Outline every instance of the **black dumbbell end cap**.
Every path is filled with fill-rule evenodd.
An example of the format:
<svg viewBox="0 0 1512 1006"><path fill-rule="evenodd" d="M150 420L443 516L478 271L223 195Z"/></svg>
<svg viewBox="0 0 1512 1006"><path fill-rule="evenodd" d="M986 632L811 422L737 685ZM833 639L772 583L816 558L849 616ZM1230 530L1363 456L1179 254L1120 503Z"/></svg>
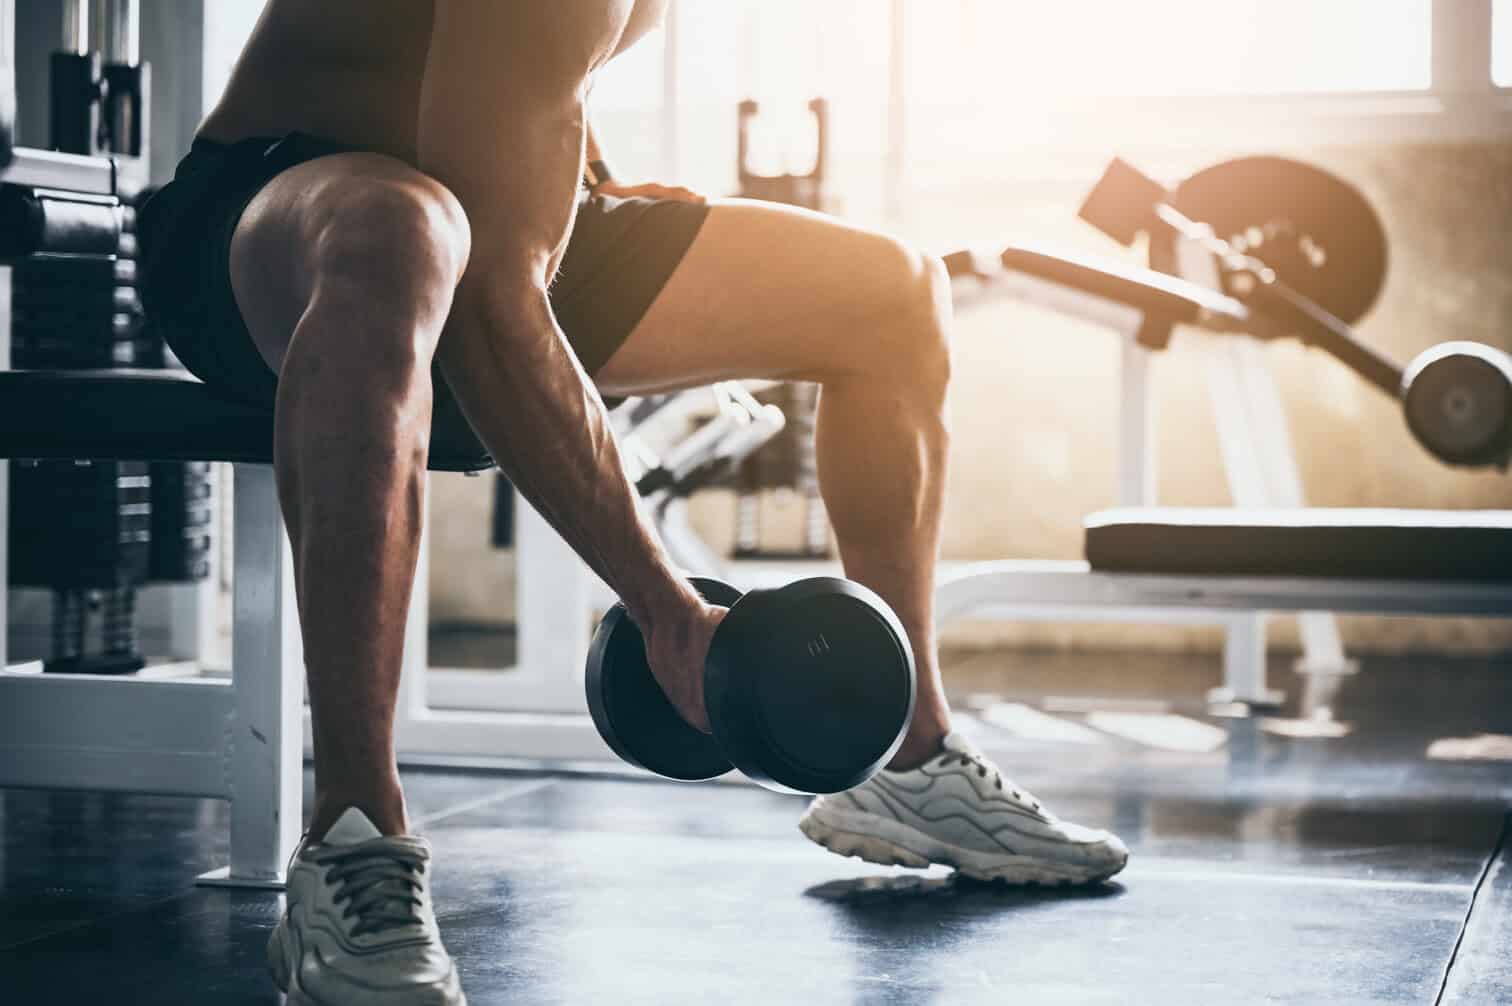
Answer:
<svg viewBox="0 0 1512 1006"><path fill-rule="evenodd" d="M590 643L585 680L588 707L597 730L606 743L622 760L664 777L688 781L707 780L725 774L733 767L712 736L702 733L685 721L671 704L648 667L642 635L622 604L616 604L602 619Z"/></svg>
<svg viewBox="0 0 1512 1006"><path fill-rule="evenodd" d="M906 733L916 700L916 674L908 636L894 613L876 594L857 583L831 576L801 580L776 590L751 592L731 613L729 629L716 635L706 668L705 696L710 718L725 753L740 770L768 788L804 793L835 793L861 784L894 756Z"/></svg>

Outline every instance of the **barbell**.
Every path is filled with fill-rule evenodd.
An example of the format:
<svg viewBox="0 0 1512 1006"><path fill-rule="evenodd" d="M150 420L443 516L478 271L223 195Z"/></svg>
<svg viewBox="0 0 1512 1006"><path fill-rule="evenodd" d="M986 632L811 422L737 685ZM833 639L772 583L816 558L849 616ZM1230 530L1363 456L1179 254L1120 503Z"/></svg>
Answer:
<svg viewBox="0 0 1512 1006"><path fill-rule="evenodd" d="M1177 273L1174 244L1184 240L1210 253L1217 265L1224 292L1250 308L1243 334L1264 338L1296 337L1329 353L1401 404L1408 429L1425 449L1449 465L1507 467L1512 458L1512 355L1496 347L1464 340L1434 345L1403 366L1362 340L1350 326L1370 309L1383 285L1387 260L1385 231L1369 202L1355 187L1315 166L1279 157L1252 157L1225 162L1198 172L1172 190L1116 158L1085 200L1079 215L1121 243L1130 245L1141 232L1149 236L1152 268Z"/></svg>

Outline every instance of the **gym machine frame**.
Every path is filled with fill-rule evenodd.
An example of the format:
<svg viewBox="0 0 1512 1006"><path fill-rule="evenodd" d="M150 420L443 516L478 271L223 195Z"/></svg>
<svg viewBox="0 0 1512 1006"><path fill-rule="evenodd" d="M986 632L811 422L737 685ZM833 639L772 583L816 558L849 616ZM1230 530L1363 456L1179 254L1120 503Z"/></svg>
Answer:
<svg viewBox="0 0 1512 1006"><path fill-rule="evenodd" d="M303 681L291 562L270 467L237 464L234 481L233 668L256 668L256 673L165 677L41 674L40 663L9 663L5 625L0 627L0 786L103 789L228 799L231 810L230 864L201 879L238 886L277 887L300 832L302 790L299 715ZM109 199L133 196L144 182L143 134L137 121L130 152L102 156L18 148L0 163L0 183ZM107 28L113 45L127 44L124 63L132 62L139 13L134 0L109 0ZM13 4L0 1L0 87L12 94ZM0 370L10 367L10 271L0 268ZM67 48L76 54L88 51L88 2L78 0L69 7L73 29ZM8 519L8 462L0 461L0 529ZM199 621L201 603L191 603L174 612L176 629ZM6 536L0 532L0 588L5 584ZM192 632L174 645L198 650L201 640Z"/></svg>
<svg viewBox="0 0 1512 1006"><path fill-rule="evenodd" d="M1413 422L1413 380L1453 355L1508 375L1500 353L1463 343L1450 343L1424 354L1404 371L1359 341L1345 323L1286 285L1274 273L1169 206L1170 193L1116 160L1083 209L1081 215L1127 245L1139 229L1150 232L1152 259L1164 261L1175 282L1152 270L1129 270L1016 247L953 254L953 274L989 282L1027 301L1110 328L1121 338L1118 505L1143 508L1156 506L1153 436L1155 406L1148 373L1155 350L1167 344L1173 324L1111 296L1121 283L1161 288L1196 305L1189 323L1209 333L1202 347L1225 471L1235 506L1250 509L1305 507L1302 484L1280 398L1258 340L1299 334L1303 341L1323 346L1389 395L1401 395ZM1209 696L1212 702L1271 707L1280 696L1266 686L1265 626L1272 610L1298 613L1303 655L1295 667L1304 680L1302 714L1328 716L1341 678L1358 668L1345 656L1334 618L1324 612L1512 616L1512 585L1504 583L1298 577L1175 575L1094 571L1085 563L1008 562L975 563L943 570L936 597L939 620L982 613L1003 617L1216 621L1225 627L1224 685ZM1264 286L1278 313L1262 315L1224 293L1224 269L1251 290ZM1476 459L1449 457L1453 463L1506 464L1505 446ZM1419 419L1413 433L1430 446Z"/></svg>
<svg viewBox="0 0 1512 1006"><path fill-rule="evenodd" d="M1219 597L1212 578L1141 579L1122 574L1094 573L1084 561L1002 560L942 566L936 593L937 623L969 616L1006 620L1093 621L1217 625L1223 629L1223 684L1208 694L1209 703L1275 707L1284 696L1267 684L1267 631L1270 609L1297 611L1303 652L1295 667L1323 695L1341 678L1358 670L1356 662L1347 657L1332 612L1350 608L1321 602L1317 589L1297 589L1298 603L1258 603L1269 587L1233 584L1232 596ZM1232 335L1205 347L1208 385L1227 483L1236 507L1304 507L1303 489L1279 392L1258 348L1242 337ZM1116 501L1123 508L1159 505L1155 435L1158 408L1150 374L1156 354L1139 340L1150 319L1138 308L1011 268L983 270L1001 290L1022 301L1111 330L1119 342ZM1188 277L1211 289L1217 286L1216 270L1204 278ZM1181 256L1184 263L1204 271L1201 256Z"/></svg>

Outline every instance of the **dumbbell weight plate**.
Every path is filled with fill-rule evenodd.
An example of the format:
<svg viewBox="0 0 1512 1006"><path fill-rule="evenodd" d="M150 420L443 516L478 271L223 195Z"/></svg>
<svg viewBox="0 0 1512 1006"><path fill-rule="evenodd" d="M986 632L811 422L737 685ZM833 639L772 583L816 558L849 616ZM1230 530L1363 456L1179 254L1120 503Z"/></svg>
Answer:
<svg viewBox="0 0 1512 1006"><path fill-rule="evenodd" d="M1344 180L1311 164L1274 156L1256 156L1224 161L1195 173L1180 184L1173 195L1173 205L1189 218L1209 224L1217 236L1265 262L1281 280L1350 325L1362 319L1376 300L1386 278L1388 255L1385 231L1374 208L1360 190Z"/></svg>
<svg viewBox="0 0 1512 1006"><path fill-rule="evenodd" d="M689 725L671 704L648 666L643 637L622 604L616 604L599 624L590 645L585 681L589 711L601 736L621 759L664 777L690 781L711 779L729 772L733 766L713 737ZM742 597L741 592L721 581L695 577L690 582L708 602L729 607Z"/></svg>
<svg viewBox="0 0 1512 1006"><path fill-rule="evenodd" d="M1471 342L1449 342L1431 348L1414 359L1404 372L1402 396L1406 422L1416 438L1430 452L1447 463L1470 466L1505 464L1512 453L1512 356L1491 347Z"/></svg>
<svg viewBox="0 0 1512 1006"><path fill-rule="evenodd" d="M907 635L891 609L871 591L848 580L821 577L801 580L775 590L751 592L736 606L714 639L705 669L705 703L722 751L746 775L769 788L805 793L833 793L861 784L890 759L901 744L915 704L915 668Z"/></svg>

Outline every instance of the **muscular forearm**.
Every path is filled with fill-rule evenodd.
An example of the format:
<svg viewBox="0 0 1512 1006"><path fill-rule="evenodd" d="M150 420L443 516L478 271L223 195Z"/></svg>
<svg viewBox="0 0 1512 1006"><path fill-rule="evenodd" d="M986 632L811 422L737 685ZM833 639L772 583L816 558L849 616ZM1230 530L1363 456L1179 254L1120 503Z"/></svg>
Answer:
<svg viewBox="0 0 1512 1006"><path fill-rule="evenodd" d="M602 402L559 334L543 295L509 296L500 283L472 295L461 290L451 324L476 331L448 333L439 353L441 365L465 410L510 480L574 549L621 597L644 628L660 612L687 601L689 587L673 570L660 543L641 518L634 489L627 478Z"/></svg>
<svg viewBox="0 0 1512 1006"><path fill-rule="evenodd" d="M637 618L653 622L659 612L675 612L693 596L638 513L637 498L624 472L603 406L555 324L545 291L569 231L585 151L585 77L602 61L621 28L622 6L591 0L579 0L568 17L554 5L500 4L485 0L455 0L437 6L419 121L418 166L451 189L465 209L472 236L470 262L455 296L436 358L469 421L521 492L625 601ZM581 37L562 33L559 17L581 29L602 17L601 31Z"/></svg>

